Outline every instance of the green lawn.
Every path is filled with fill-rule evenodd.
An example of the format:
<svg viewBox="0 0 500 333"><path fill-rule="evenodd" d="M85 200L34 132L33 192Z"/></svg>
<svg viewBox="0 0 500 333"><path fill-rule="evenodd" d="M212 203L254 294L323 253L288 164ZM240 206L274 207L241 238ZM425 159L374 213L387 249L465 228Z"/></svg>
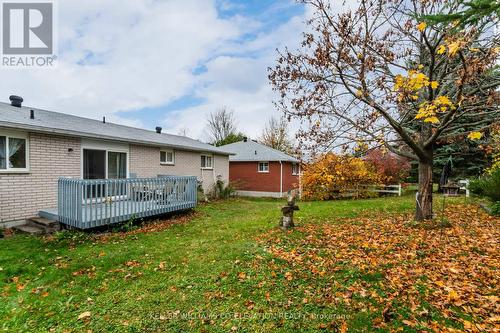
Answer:
<svg viewBox="0 0 500 333"><path fill-rule="evenodd" d="M16 332L66 332L93 331L140 332L144 331L161 332L169 331L223 332L316 331L320 328L343 330L341 327L324 325L337 321L346 321L356 331L371 331L370 313L362 313L346 304L329 305L312 303L304 304L304 286L314 288L315 276L289 281L284 270L276 266L285 265L266 251L266 244L256 238L277 228L282 201L251 199L234 199L199 206L192 220L155 232L138 232L126 235L118 233L104 239L76 237L76 241L54 240L18 235L0 241L0 330ZM387 215L411 211L413 207L412 197L403 197L352 201L316 202L299 203L300 207L296 221L298 225L321 224L335 224L342 219L383 212ZM302 234L295 232L286 235L292 239ZM86 318L77 318L88 311ZM365 278L350 275L350 279Z"/></svg>

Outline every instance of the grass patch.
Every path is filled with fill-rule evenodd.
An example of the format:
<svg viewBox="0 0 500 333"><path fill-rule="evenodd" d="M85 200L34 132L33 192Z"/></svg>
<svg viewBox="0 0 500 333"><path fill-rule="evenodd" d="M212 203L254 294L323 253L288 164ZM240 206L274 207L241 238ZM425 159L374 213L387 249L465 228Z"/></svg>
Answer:
<svg viewBox="0 0 500 333"><path fill-rule="evenodd" d="M154 228L142 227L133 231L98 237L85 237L78 234L64 236L59 240L18 235L0 241L0 330L22 332L75 332L84 331L131 332L198 331L225 332L233 330L246 332L267 331L288 332L292 331L315 332L319 329L340 331L348 327L353 331L387 331L400 324L408 331L419 329L401 323L412 315L400 305L393 311L395 320L385 327L377 321L384 316L384 305L379 299L390 297L392 291L382 287L386 280L384 270L367 271L357 266L353 258L339 257L333 267L317 267L318 272L303 269L303 263L278 256L268 250L273 246L297 256L312 255L325 257L338 255L325 226L364 226L362 217L382 215L394 220L413 209L413 197L350 201L318 202L300 202L296 222L300 227L289 232L281 232L278 227L282 201L258 199L233 199L200 206L188 220ZM365 255L375 255L377 250L362 244L353 244L352 251L361 251ZM312 231L317 232L319 243L315 244L307 241ZM471 253L491 253L478 243ZM428 257L431 250L420 253L422 259Z"/></svg>

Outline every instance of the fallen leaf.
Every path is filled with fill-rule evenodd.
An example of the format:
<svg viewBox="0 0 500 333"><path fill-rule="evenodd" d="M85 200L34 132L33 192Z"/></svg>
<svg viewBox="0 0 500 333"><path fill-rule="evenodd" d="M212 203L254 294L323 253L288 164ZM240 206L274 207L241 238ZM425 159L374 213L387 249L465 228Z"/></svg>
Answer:
<svg viewBox="0 0 500 333"><path fill-rule="evenodd" d="M377 326L382 328L401 320L394 303L412 310L412 318L405 319L404 324L414 327L425 325L428 332L451 332L450 327L473 325L469 331L495 331L498 317L488 318L488 314L498 314L498 254L500 234L500 219L489 215L475 204L463 204L447 203L442 217L451 223L446 226L440 226L438 220L414 224L412 214L407 213L392 215L385 211L377 212L370 211L355 217L321 223L304 223L294 229L293 237L279 230L263 233L258 238L272 259L267 266L271 271L268 283L275 284L276 272L282 272L287 280L294 279L308 292L302 297L324 306L337 306L340 301L359 311L375 311L373 307L385 309L376 321ZM305 284L315 285L314 279L321 273L332 283L306 289ZM360 276L376 276L376 282L355 276L341 277L352 271L359 272ZM431 308L447 321L431 322ZM262 261L254 260L254 267L262 267ZM469 318L470 323L463 323L461 318Z"/></svg>
<svg viewBox="0 0 500 333"><path fill-rule="evenodd" d="M83 320L91 317L91 313L90 311L86 311L82 313L78 316L78 320Z"/></svg>
<svg viewBox="0 0 500 333"><path fill-rule="evenodd" d="M137 261L135 260L131 260L133 261L127 261L125 264L125 266L130 267L137 267L142 265Z"/></svg>

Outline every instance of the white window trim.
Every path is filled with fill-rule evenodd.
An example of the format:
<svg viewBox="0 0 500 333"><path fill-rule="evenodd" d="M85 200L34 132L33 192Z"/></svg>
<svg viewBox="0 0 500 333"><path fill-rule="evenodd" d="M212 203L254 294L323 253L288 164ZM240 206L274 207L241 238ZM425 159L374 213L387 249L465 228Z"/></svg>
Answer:
<svg viewBox="0 0 500 333"><path fill-rule="evenodd" d="M30 173L30 146L29 137L28 133L6 130L0 130L0 136L6 136L6 169L0 169L0 174ZM23 139L26 140L26 168L10 168L8 158L9 160L9 152L8 154L9 146L9 138Z"/></svg>
<svg viewBox="0 0 500 333"><path fill-rule="evenodd" d="M258 163L258 173L269 173L270 171L270 165L268 161L262 161ZM262 164L267 164L267 170L263 171L260 170L260 165Z"/></svg>
<svg viewBox="0 0 500 333"><path fill-rule="evenodd" d="M175 165L175 153L173 149L160 149L160 164L163 165ZM167 161L162 161L161 158L161 153L165 151L166 157L168 153L172 153L172 160L171 162Z"/></svg>
<svg viewBox="0 0 500 333"><path fill-rule="evenodd" d="M209 157L210 157L211 161L211 167L205 167L201 166L201 169L204 170L213 170L214 166L214 160L213 155L209 154L201 154L200 157L200 166L201 164L201 158L202 156Z"/></svg>
<svg viewBox="0 0 500 333"><path fill-rule="evenodd" d="M292 175L295 176L299 175L300 171L300 165L297 163L292 163ZM294 172L294 166L296 166L297 170L297 172Z"/></svg>

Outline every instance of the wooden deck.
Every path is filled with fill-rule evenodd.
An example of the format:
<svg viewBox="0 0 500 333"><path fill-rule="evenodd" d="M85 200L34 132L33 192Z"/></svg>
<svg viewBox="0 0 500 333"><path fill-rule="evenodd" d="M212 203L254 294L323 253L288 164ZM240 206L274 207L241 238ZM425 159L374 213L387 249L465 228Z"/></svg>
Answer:
<svg viewBox="0 0 500 333"><path fill-rule="evenodd" d="M91 208L88 206L83 206L82 216L80 228L84 229L127 221L132 218L140 218L158 215L189 209L196 207L196 202L187 202L164 204L159 204L155 201L143 202L135 208L132 200L129 205L119 201L110 203L100 203ZM54 220L59 221L58 207L39 211L39 216Z"/></svg>
<svg viewBox="0 0 500 333"><path fill-rule="evenodd" d="M87 180L63 178L59 180L58 207L41 210L38 215L81 229L87 229L126 221L132 219L149 217L194 208L197 202L196 193L196 177L176 177L172 176L155 178L108 180Z"/></svg>

